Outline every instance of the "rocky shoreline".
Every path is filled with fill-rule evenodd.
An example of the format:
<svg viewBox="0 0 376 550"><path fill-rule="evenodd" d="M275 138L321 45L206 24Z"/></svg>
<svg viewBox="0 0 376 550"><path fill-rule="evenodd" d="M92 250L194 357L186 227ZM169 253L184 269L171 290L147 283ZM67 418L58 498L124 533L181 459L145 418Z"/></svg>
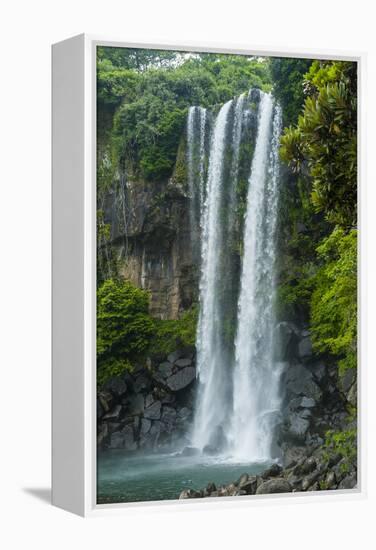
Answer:
<svg viewBox="0 0 376 550"><path fill-rule="evenodd" d="M275 438L273 449L273 460L281 461L281 465L275 464L257 476L245 474L228 485L217 487L211 480L203 489L189 489L182 492L180 498L195 498L213 496L232 496L355 488L357 482L356 453L339 453L337 445L329 447L326 440L328 432L338 433L349 429L356 433L356 417L349 412L356 410L356 372L350 370L340 377L336 366L313 354L309 331L304 328L299 330L292 322L281 322L277 327L279 355L276 359L282 367L282 405L276 421ZM192 448L188 435L193 419L196 390L196 371L195 348L190 347L174 351L165 357L147 358L146 363L118 377L113 377L99 390L97 404L98 450L120 449L129 454L142 453L161 453L181 450L181 456L196 455L200 450ZM205 453L211 455L221 454L221 449L210 445ZM354 452L356 443L354 434Z"/></svg>
<svg viewBox="0 0 376 550"><path fill-rule="evenodd" d="M356 459L350 461L338 454L328 456L321 448L311 449L304 449L297 447L290 449L285 456L285 463L283 467L275 463L259 475L242 474L239 479L227 485L216 486L212 481L205 488L198 490L188 489L181 492L179 499L201 498L208 497L226 497L252 495L284 493L329 490L355 489L357 485L357 466Z"/></svg>

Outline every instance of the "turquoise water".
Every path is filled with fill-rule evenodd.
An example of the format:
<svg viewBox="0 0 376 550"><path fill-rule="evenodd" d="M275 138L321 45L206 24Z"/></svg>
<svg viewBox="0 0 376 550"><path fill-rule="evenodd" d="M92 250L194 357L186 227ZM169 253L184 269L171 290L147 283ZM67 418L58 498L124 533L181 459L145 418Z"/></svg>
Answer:
<svg viewBox="0 0 376 550"><path fill-rule="evenodd" d="M257 474L264 470L270 463L234 463L226 459L215 457L185 457L170 455L130 456L120 450L103 451L98 455L97 504L108 503L167 500L178 498L182 490L190 488L198 490L205 487L209 482L213 482L217 485L227 484L237 480L242 473Z"/></svg>

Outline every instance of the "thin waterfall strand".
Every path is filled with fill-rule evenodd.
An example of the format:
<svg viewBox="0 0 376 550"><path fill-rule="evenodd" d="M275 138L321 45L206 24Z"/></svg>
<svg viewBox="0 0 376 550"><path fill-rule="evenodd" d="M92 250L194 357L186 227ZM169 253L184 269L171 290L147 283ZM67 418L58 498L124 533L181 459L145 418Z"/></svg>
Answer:
<svg viewBox="0 0 376 550"><path fill-rule="evenodd" d="M275 241L279 179L278 146L281 127L281 118L279 106L273 109L273 100L269 94L262 94L259 113L258 132L251 170L247 200L247 209L244 233L244 250L238 306L238 324L235 342L234 397L233 416L231 430L231 444L234 457L239 460L253 461L270 459L272 453L273 425L279 406L279 369L273 362L273 347L275 276L275 264L276 254Z"/></svg>
<svg viewBox="0 0 376 550"><path fill-rule="evenodd" d="M199 378L199 389L193 435L193 443L196 447L201 449L215 437L218 429L224 422L226 394L226 378L224 369L221 336L221 324L222 320L217 301L217 287L219 280L219 251L222 245L222 228L219 217L223 182L223 168L226 144L226 132L229 113L233 102L231 100L222 107L217 117L213 132L210 151L207 187L207 192L202 217L201 275L200 284L200 310L197 333L197 370Z"/></svg>

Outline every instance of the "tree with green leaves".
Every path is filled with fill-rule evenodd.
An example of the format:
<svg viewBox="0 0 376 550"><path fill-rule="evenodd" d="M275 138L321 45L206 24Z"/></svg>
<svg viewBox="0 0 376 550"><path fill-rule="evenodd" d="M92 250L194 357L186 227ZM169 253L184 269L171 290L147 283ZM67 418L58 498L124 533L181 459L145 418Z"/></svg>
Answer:
<svg viewBox="0 0 376 550"><path fill-rule="evenodd" d="M148 292L136 287L127 281L116 281L108 278L97 291L97 368L99 384L111 376L120 374L125 370L132 368L133 362L143 357L147 351L154 332L154 323L148 312L149 296Z"/></svg>
<svg viewBox="0 0 376 550"><path fill-rule="evenodd" d="M311 198L317 212L323 212L328 221L346 228L355 227L357 218L357 96L356 92L357 80L356 63L335 61L315 61L306 76L305 87L307 95L303 112L299 117L296 126L286 130L281 140L281 156L289 165L294 172L299 173L307 166L312 182Z"/></svg>
<svg viewBox="0 0 376 550"><path fill-rule="evenodd" d="M312 63L312 59L280 58L274 57L270 59L270 68L273 81L273 94L281 104L283 111L283 121L285 126L295 124L303 108L305 99L304 90L304 78Z"/></svg>
<svg viewBox="0 0 376 550"><path fill-rule="evenodd" d="M357 359L357 231L352 229L348 234L343 229L337 228L318 246L317 251L322 265L314 278L314 289L311 300L311 322L313 346L318 352L327 353L340 358L339 363L340 371L344 371L350 368L355 368Z"/></svg>
<svg viewBox="0 0 376 550"><path fill-rule="evenodd" d="M97 77L98 119L107 129L106 143L110 144L112 164L132 177L149 181L166 181L172 174L176 160L179 144L184 131L188 109L192 105L199 105L214 108L254 86L267 90L271 89L269 65L267 60L241 56L217 54L198 54L179 52L162 52L155 50L136 50L120 48L99 48L98 53ZM105 118L105 113L110 113L110 122Z"/></svg>

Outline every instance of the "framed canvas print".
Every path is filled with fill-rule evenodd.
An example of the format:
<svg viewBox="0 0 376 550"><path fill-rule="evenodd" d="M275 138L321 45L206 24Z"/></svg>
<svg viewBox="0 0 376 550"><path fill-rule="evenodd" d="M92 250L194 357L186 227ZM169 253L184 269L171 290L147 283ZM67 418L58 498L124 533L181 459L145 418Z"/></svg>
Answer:
<svg viewBox="0 0 376 550"><path fill-rule="evenodd" d="M254 502L265 496L331 497L362 493L364 472L360 468L361 409L359 343L359 162L361 56L314 52L276 52L218 46L125 44L96 39L82 35L53 46L53 501L57 505L83 515L122 506L167 502L180 506L190 503Z"/></svg>

